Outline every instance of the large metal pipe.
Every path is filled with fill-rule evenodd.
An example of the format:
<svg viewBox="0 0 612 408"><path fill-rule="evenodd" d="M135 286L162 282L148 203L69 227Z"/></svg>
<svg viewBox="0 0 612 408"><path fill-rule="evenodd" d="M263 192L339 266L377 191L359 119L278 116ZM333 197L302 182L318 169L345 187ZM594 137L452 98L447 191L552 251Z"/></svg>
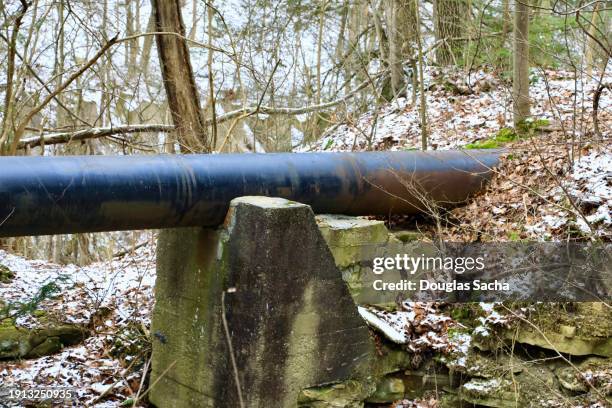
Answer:
<svg viewBox="0 0 612 408"><path fill-rule="evenodd" d="M232 198L248 195L277 196L309 204L315 212L354 215L367 215L400 213L407 214L425 211L423 197L445 207L461 203L481 188L499 159L496 151L464 151L271 154L41 157L24 156L0 158L0 237L190 226L213 226L221 224Z"/></svg>

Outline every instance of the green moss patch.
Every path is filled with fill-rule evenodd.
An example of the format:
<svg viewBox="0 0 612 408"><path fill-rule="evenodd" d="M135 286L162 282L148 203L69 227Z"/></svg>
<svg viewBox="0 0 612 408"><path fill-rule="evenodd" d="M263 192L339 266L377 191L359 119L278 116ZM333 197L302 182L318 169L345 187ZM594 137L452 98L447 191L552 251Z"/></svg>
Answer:
<svg viewBox="0 0 612 408"><path fill-rule="evenodd" d="M76 344L84 340L88 334L85 329L77 325L62 324L50 325L42 328L34 329L28 329L16 327L12 319L4 319L0 324L0 359L34 358L55 353L59 351L64 347Z"/></svg>
<svg viewBox="0 0 612 408"><path fill-rule="evenodd" d="M7 283L11 281L15 276L14 272L4 265L0 265L0 283Z"/></svg>
<svg viewBox="0 0 612 408"><path fill-rule="evenodd" d="M518 137L513 128L502 128L494 135L489 139L468 144L463 147L466 149L489 149L500 148L506 143L517 140Z"/></svg>
<svg viewBox="0 0 612 408"><path fill-rule="evenodd" d="M516 129L507 127L501 129L494 135L488 139L468 144L463 147L466 149L493 149L502 147L507 143L523 138L531 136L544 127L549 125L549 121L544 119L535 119L537 120L524 121L519 124Z"/></svg>

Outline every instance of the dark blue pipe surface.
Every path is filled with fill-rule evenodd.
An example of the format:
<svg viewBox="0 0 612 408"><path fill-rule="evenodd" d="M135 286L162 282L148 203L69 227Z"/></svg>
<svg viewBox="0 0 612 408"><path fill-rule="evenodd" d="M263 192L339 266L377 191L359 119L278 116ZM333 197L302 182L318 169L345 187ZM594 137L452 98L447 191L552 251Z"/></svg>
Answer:
<svg viewBox="0 0 612 408"><path fill-rule="evenodd" d="M231 199L247 195L278 196L311 205L316 213L364 215L402 213L409 214L424 211L423 197L445 207L459 204L478 191L491 175L490 168L498 164L498 151L471 151L332 153L311 153L129 156L0 157L0 237L190 226L214 226L222 223Z"/></svg>

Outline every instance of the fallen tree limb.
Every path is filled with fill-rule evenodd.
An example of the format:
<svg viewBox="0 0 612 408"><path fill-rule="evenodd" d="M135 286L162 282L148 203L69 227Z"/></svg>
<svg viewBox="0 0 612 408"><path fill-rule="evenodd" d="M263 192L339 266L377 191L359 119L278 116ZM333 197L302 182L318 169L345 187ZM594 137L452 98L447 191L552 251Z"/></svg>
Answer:
<svg viewBox="0 0 612 408"><path fill-rule="evenodd" d="M175 129L174 125L155 124L150 125L125 125L106 127L86 129L74 132L65 132L48 134L41 137L35 136L22 139L18 145L19 149L31 148L43 145L51 145L67 143L74 141L80 141L90 139L106 137L118 134L123 134L147 132L169 132Z"/></svg>
<svg viewBox="0 0 612 408"><path fill-rule="evenodd" d="M37 147L43 145L52 145L105 137L120 134L140 133L149 132L170 132L176 129L173 125L155 124L147 125L123 125L86 129L73 132L65 132L48 134L43 136L35 136L21 139L18 144L18 149L23 149ZM308 113L329 108L340 104L351 98L360 91L369 85L370 81L365 81L350 92L338 99L324 103L297 108L283 108L263 106L255 106L242 108L217 116L216 121L217 124L244 116L247 117L255 114L282 115L295 115ZM205 123L208 127L212 125L212 120L208 119Z"/></svg>
<svg viewBox="0 0 612 408"><path fill-rule="evenodd" d="M22 136L26 128L34 116L43 109L52 100L64 90L87 70L110 48L118 41L118 35L109 40L97 51L95 55L84 64L75 72L71 75L51 93L44 98L40 103L27 113L15 130L14 137L7 152L11 155L15 154ZM3 135L0 144L4 144L7 135Z"/></svg>
<svg viewBox="0 0 612 408"><path fill-rule="evenodd" d="M338 99L324 103L297 108L283 108L263 106L244 107L233 111L228 112L217 117L217 123L219 123L239 117L243 115L248 116L256 114L281 115L295 115L308 113L329 108L342 103L353 97L358 92L370 85L370 81L365 81L350 92ZM207 119L206 125L211 125L212 121ZM373 77L375 78L379 75Z"/></svg>

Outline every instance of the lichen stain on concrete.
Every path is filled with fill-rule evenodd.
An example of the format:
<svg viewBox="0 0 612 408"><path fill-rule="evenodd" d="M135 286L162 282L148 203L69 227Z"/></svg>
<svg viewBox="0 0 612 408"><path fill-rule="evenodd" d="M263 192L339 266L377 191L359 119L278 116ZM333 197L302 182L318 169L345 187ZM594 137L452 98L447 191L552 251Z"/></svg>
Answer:
<svg viewBox="0 0 612 408"><path fill-rule="evenodd" d="M315 381L312 375L316 368L316 362L310 354L304 354L304 339L310 339L314 340L319 330L319 316L312 312L315 310L314 299L314 288L311 282L304 289L302 300L302 310L295 318L289 335L288 352L288 360L285 365L284 382L288 388L294 390L305 382L308 383ZM287 394L282 406L291 406L295 404L295 396ZM315 348L317 344L312 344L311 348Z"/></svg>

